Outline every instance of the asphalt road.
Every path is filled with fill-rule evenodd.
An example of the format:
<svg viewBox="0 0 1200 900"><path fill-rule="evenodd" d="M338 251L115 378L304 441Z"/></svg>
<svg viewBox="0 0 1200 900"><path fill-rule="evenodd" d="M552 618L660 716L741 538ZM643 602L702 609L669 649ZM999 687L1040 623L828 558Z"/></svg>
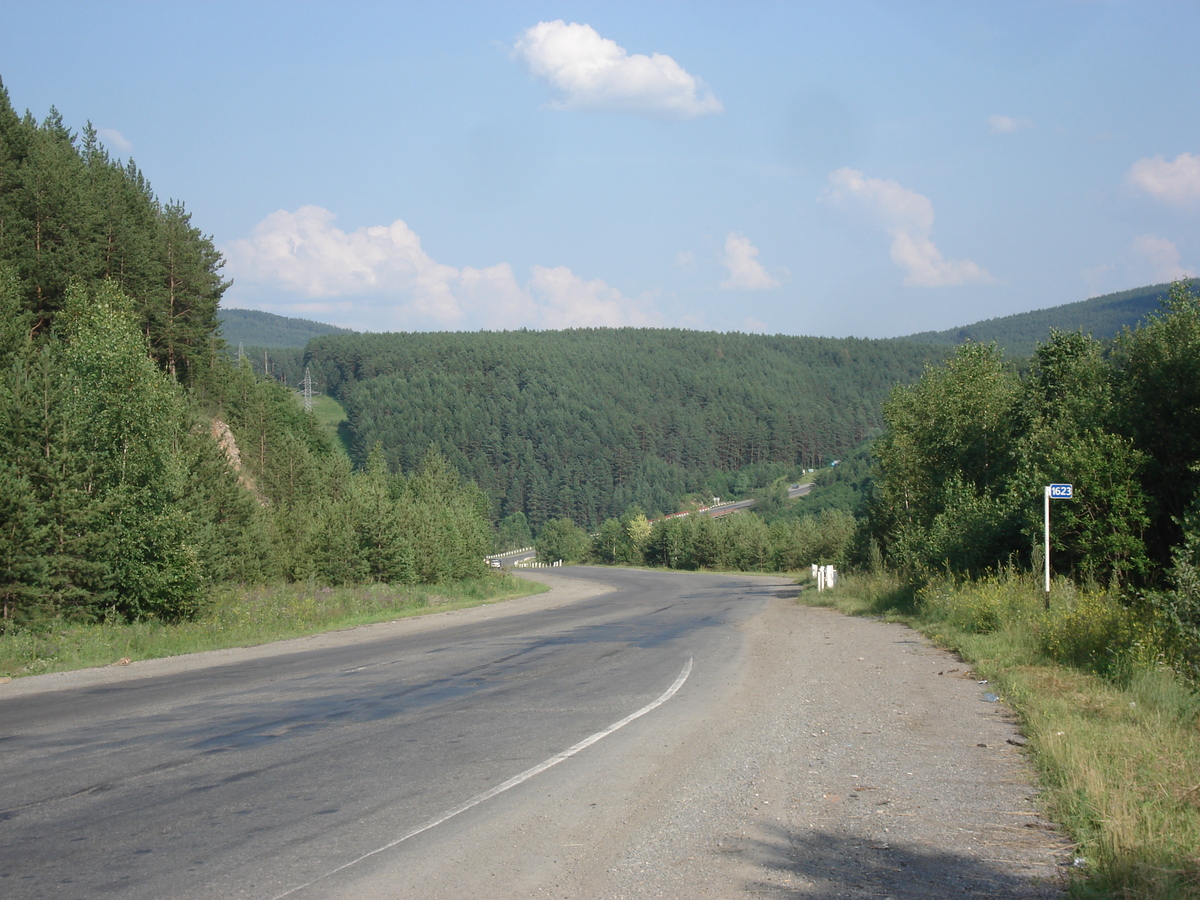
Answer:
<svg viewBox="0 0 1200 900"><path fill-rule="evenodd" d="M715 518L749 509L756 505L756 501L754 498L733 502L706 510L709 516ZM789 487L787 493L788 499L796 499L807 495L812 491L814 484L810 482L796 487Z"/></svg>
<svg viewBox="0 0 1200 900"><path fill-rule="evenodd" d="M781 593L780 582L753 578L562 569L555 574L602 580L617 591L515 615L495 606L443 620L437 628L386 628L348 641L262 655L225 654L165 675L124 672L118 681L13 683L0 692L0 895L7 898L98 898L351 896L356 880L416 862L513 803L537 804L539 785L596 775L595 760L635 759L663 741L655 728L720 696L745 665L742 626Z"/></svg>

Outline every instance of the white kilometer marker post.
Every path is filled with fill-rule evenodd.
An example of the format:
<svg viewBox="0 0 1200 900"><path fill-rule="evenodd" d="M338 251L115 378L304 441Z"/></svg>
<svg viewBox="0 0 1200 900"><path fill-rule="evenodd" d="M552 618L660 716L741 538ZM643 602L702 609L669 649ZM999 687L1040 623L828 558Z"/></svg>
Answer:
<svg viewBox="0 0 1200 900"><path fill-rule="evenodd" d="M1047 611L1050 607L1051 566L1050 561L1050 499L1073 499L1073 486L1069 484L1053 484L1045 486L1044 501L1045 581L1044 606Z"/></svg>

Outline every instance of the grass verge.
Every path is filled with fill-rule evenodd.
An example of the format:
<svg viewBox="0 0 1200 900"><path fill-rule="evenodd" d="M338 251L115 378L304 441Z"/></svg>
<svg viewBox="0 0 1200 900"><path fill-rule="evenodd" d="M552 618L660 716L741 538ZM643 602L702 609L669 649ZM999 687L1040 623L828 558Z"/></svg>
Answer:
<svg viewBox="0 0 1200 900"><path fill-rule="evenodd" d="M1019 714L1039 776L1045 810L1072 837L1080 864L1069 886L1069 897L1138 900L1200 898L1200 696L1162 663L1154 628L1144 612L1129 608L1100 591L1057 585L1051 610L1043 610L1041 587L1033 577L1012 574L970 583L935 583L916 591L890 576L843 576L834 591L801 591L802 600L860 615L877 615L912 626L967 660Z"/></svg>
<svg viewBox="0 0 1200 900"><path fill-rule="evenodd" d="M348 420L344 409L334 398L322 393L314 393L312 397L313 413L317 420L328 433L333 443L334 447L349 458L351 454L351 437Z"/></svg>
<svg viewBox="0 0 1200 900"><path fill-rule="evenodd" d="M492 574L478 579L435 586L360 585L334 588L295 584L254 587L224 586L215 588L203 613L193 621L172 624L151 620L128 623L72 624L55 620L0 635L0 677L13 677L115 664L122 660L150 659L216 649L253 645L428 613L490 603L547 591L546 586L505 574Z"/></svg>

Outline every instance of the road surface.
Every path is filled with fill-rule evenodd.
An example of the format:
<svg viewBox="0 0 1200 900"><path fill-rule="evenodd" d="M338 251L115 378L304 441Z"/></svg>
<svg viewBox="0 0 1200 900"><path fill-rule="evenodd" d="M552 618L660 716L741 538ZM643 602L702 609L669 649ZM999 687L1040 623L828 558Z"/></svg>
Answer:
<svg viewBox="0 0 1200 900"><path fill-rule="evenodd" d="M0 895L7 898L626 897L721 897L752 891L780 896L946 896L982 891L1005 897L1050 897L1062 847L1037 816L1010 720L952 660L899 628L798 607L785 579L562 568L545 577L559 589L540 597L277 645L19 681L0 686Z"/></svg>

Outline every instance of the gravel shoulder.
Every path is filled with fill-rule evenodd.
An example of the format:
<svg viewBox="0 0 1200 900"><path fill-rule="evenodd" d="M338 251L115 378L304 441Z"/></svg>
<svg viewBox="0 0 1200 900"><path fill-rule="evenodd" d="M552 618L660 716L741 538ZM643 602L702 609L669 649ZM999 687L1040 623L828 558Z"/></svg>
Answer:
<svg viewBox="0 0 1200 900"><path fill-rule="evenodd" d="M655 810L606 872L606 883L579 894L618 898L768 896L806 898L1048 898L1061 896L1071 846L1039 813L1034 778L1013 713L1001 702L989 702L968 665L905 627L779 601L748 627L749 675L734 694L724 725L703 729L701 743L693 748L687 774L658 793Z"/></svg>

